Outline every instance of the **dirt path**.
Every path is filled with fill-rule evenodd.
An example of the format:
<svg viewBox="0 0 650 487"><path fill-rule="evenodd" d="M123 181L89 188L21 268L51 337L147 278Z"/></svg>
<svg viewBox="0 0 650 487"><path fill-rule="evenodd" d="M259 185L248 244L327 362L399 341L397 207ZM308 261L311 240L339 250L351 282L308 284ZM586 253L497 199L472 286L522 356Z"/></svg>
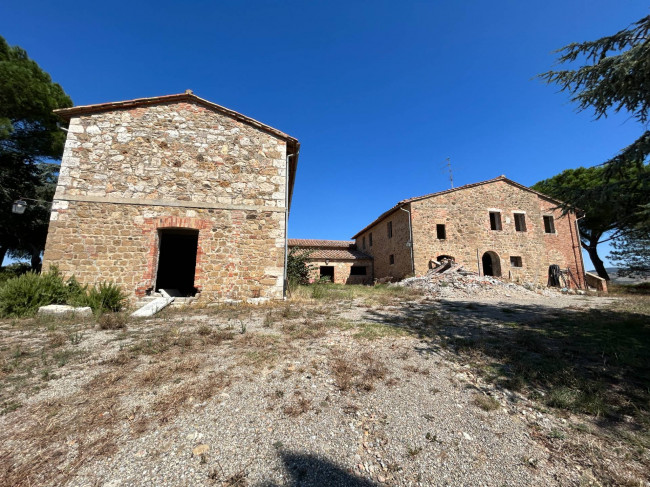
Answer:
<svg viewBox="0 0 650 487"><path fill-rule="evenodd" d="M480 329L513 321L532 324L550 313L571 313L608 304L603 299L567 296L549 303L549 298L469 301L396 295L377 304L358 299L332 302L306 302L262 308L238 308L172 313L147 321L128 323L126 330L99 330L89 324L2 326L3 401L14 400L21 404L0 417L0 465L3 485L267 485L487 485L579 485L596 479L591 467L577 462L560 462L553 450L572 421L536 405L532 400L489 381L468 362L459 359L445 327L453 323ZM37 359L70 350L66 364L50 364L49 378L43 376ZM31 366L20 374L21 363L31 361Z"/></svg>

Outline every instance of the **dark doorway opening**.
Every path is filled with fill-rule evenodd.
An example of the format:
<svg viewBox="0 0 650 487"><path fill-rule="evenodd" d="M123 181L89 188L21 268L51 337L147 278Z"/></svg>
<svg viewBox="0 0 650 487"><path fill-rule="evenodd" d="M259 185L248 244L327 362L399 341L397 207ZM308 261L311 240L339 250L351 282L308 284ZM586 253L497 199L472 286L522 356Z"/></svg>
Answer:
<svg viewBox="0 0 650 487"><path fill-rule="evenodd" d="M198 230L176 229L159 230L159 254L158 267L155 290L165 289L178 290L180 296L193 296L197 293L194 285L198 240Z"/></svg>
<svg viewBox="0 0 650 487"><path fill-rule="evenodd" d="M328 279L329 279L330 282L334 282L334 267L332 266L320 266L320 276L321 280Z"/></svg>
<svg viewBox="0 0 650 487"><path fill-rule="evenodd" d="M488 276L501 277L501 268L499 256L495 252L489 251L484 253L482 257L483 275Z"/></svg>

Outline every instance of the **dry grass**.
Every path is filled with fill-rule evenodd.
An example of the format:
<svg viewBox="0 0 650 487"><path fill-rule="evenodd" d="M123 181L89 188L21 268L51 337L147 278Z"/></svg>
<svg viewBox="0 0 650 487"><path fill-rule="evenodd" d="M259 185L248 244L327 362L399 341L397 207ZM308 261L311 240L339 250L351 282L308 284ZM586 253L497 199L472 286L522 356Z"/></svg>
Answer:
<svg viewBox="0 0 650 487"><path fill-rule="evenodd" d="M336 384L341 391L348 391L354 388L359 391L371 391L375 388L375 383L382 380L387 376L388 370L384 365L369 353L363 353L359 355L350 356L350 352L346 355L340 351L333 351L330 361L330 368Z"/></svg>
<svg viewBox="0 0 650 487"><path fill-rule="evenodd" d="M287 415L291 417L296 417L301 415L305 413L311 409L313 400L299 396L293 403L289 404L283 408L283 412Z"/></svg>
<svg viewBox="0 0 650 487"><path fill-rule="evenodd" d="M129 318L126 313L105 313L98 317L97 322L100 329L105 330L112 330L125 329Z"/></svg>
<svg viewBox="0 0 650 487"><path fill-rule="evenodd" d="M473 401L475 405L487 412L496 410L500 408L501 404L495 399L489 396L481 394L476 394Z"/></svg>

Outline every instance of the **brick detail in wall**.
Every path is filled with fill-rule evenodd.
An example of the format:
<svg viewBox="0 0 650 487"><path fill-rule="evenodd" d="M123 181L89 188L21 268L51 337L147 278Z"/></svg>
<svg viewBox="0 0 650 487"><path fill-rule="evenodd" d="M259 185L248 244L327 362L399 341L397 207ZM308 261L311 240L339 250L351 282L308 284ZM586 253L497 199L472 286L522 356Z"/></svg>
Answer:
<svg viewBox="0 0 650 487"><path fill-rule="evenodd" d="M201 300L214 301L260 297L280 299L283 293L286 185L287 181L286 141L273 134L193 102L175 102L84 114L71 119L58 181L44 256L44 267L56 265L67 275L74 275L83 283L94 284L101 281L113 281L123 287L133 300L155 284L158 249L158 230L166 228L187 228L199 231L195 286L201 289ZM187 202L187 206L173 206Z"/></svg>
<svg viewBox="0 0 650 487"><path fill-rule="evenodd" d="M211 224L210 220L203 220L194 218L167 216L158 218L145 218L142 227L142 232L148 240L147 267L142 279L143 284L135 289L136 296L141 297L145 295L146 291L153 287L155 282L157 267L157 263L159 252L159 230L177 228L199 230L194 285L200 293L203 286L203 262L205 258L206 240L209 233L205 231L210 228Z"/></svg>

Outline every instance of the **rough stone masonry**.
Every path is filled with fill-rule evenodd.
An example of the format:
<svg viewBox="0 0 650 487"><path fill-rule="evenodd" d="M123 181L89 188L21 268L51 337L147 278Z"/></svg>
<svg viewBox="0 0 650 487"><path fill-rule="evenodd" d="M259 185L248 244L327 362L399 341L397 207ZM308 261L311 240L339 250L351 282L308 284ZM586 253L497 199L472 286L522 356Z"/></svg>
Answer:
<svg viewBox="0 0 650 487"><path fill-rule="evenodd" d="M101 281L112 281L120 285L134 300L155 290L158 273L160 243L166 232L188 232L197 236L194 287L204 301L242 300L264 298L276 299L283 297L287 213L289 209L299 146L297 140L273 128L186 92L182 94L58 110L58 115L70 121L44 256L44 269L55 264L67 276L73 275L83 283L94 284Z"/></svg>

